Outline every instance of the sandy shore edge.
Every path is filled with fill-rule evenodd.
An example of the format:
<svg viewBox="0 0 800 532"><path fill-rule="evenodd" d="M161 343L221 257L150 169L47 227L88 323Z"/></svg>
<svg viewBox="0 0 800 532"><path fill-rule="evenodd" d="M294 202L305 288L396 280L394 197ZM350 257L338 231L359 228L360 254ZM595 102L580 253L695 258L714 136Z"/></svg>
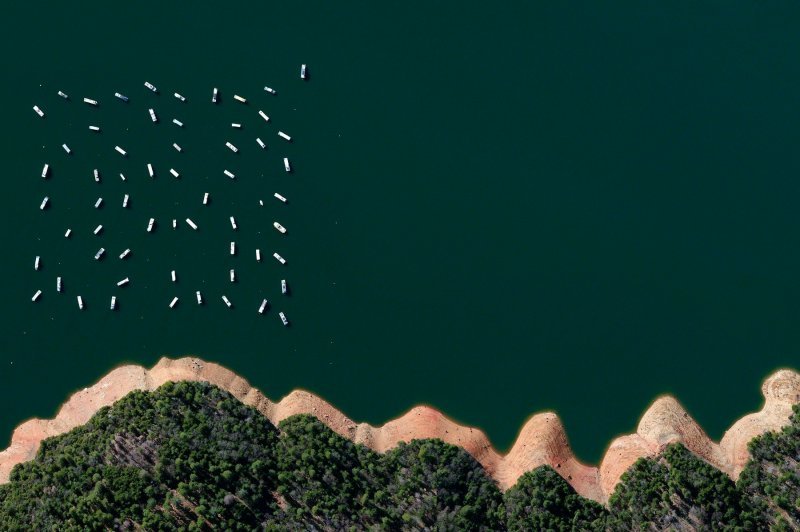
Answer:
<svg viewBox="0 0 800 532"><path fill-rule="evenodd" d="M256 408L274 424L294 414L312 414L342 436L383 453L401 442L421 438L438 438L463 448L481 463L503 490L511 487L522 474L541 465L550 465L584 497L605 503L624 473L638 458L655 456L668 444L679 441L701 458L736 480L749 458L747 444L753 437L768 431L778 430L788 423L793 404L800 402L800 373L789 369L778 370L764 381L761 389L765 399L763 409L737 420L718 443L713 442L675 399L669 396L660 397L645 411L635 433L613 439L598 468L582 464L573 455L563 425L554 413L535 414L525 423L509 453L501 456L480 429L459 425L429 406L416 406L402 416L379 427L354 422L324 400L306 391L294 391L276 403L270 400L245 380L222 366L190 357L177 359L163 358L150 370L140 366L128 365L114 369L94 385L74 393L52 420L32 419L15 428L10 446L0 453L0 483L7 483L13 465L33 459L43 439L64 433L87 422L100 408L110 405L134 390L154 390L167 381L206 381L226 390L243 402Z"/></svg>

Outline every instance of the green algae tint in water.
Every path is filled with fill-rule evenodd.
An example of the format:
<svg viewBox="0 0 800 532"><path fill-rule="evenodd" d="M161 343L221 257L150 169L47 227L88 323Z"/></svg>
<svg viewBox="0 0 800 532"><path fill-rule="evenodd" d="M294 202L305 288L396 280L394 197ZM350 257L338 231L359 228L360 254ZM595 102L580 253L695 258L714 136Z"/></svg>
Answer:
<svg viewBox="0 0 800 532"><path fill-rule="evenodd" d="M380 423L419 403L430 403L462 422L482 427L498 447L507 449L528 414L552 408L561 415L579 457L596 462L611 437L632 428L655 395L673 392L715 439L740 414L760 407L760 380L779 365L798 366L800 245L798 129L800 122L800 48L797 4L628 2L605 8L593 3L521 3L498 7L472 1L395 6L288 2L250 4L104 3L6 7L3 162L3 323L0 388L2 434L29 416L52 416L65 397L121 363L153 364L160 356L194 354L234 369L274 399L298 386L318 393L358 420ZM198 219L199 232L168 227L177 213ZM230 215L237 216L240 257L229 257ZM95 239L108 250L107 261L94 262ZM157 128L148 123L149 101L162 118ZM274 304L265 316L255 312L263 296ZM150 182L143 164L153 161L160 175ZM279 279L289 279L292 297L280 296ZM237 160L223 147L226 139L241 147ZM277 219L290 230L283 238L269 226ZM280 161L287 154L297 170L287 176ZM127 264L115 258L126 246L135 249ZM299 80L299 64L309 63L310 81ZM143 230L152 215L160 222L152 236ZM275 250L289 259L283 269L269 256ZM293 325L283 329L276 315L284 309ZM224 97L218 107L209 102L215 85ZM64 277L65 294L55 295L55 276ZM106 310L112 294L119 295L119 312ZM132 195L129 211L119 207L125 189ZM145 79L160 87L160 97L145 91ZM194 290L203 290L207 305L194 305ZM91 181L93 167L105 172L100 186ZM280 143L278 128L293 135L293 144ZM51 163L52 179L39 178L43 163ZM98 110L80 103L83 96L100 100ZM51 196L51 210L37 210L43 195ZM36 103L49 114L41 121L30 109ZM254 142L257 130L269 147L263 153ZM291 200L285 206L270 197L278 190ZM127 106L112 97L117 90L132 98ZM74 297L83 294L88 308L79 313ZM235 182L220 173L235 162ZM102 238L90 235L98 222L107 228ZM125 275L133 281L123 291L114 284ZM240 282L229 285L229 268L236 267ZM245 108L231 99L234 92L250 100ZM236 305L229 311L219 297L225 292ZM272 117L271 124L260 124L259 107ZM107 202L100 212L91 207L101 194ZM125 160L112 151L117 143L129 152ZM59 147L64 141L74 149L68 160ZM92 137L87 126L96 122L104 130ZM211 192L212 204L203 210L202 193ZM29 298L40 287L45 293L36 305ZM166 306L175 294L182 299L174 311ZM34 256L42 255L42 270L33 271ZM69 104L55 96L58 89L71 95ZM182 131L169 122L175 116L187 125ZM182 173L179 181L167 174L172 165ZM262 248L261 265L250 254Z"/></svg>

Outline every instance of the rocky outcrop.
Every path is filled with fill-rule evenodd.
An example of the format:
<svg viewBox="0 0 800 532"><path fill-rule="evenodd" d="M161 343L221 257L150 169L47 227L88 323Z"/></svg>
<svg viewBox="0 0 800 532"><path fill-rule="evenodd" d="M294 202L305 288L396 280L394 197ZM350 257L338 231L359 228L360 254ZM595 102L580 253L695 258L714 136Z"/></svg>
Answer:
<svg viewBox="0 0 800 532"><path fill-rule="evenodd" d="M308 392L295 390L275 404L241 377L219 365L188 357L175 360L163 357L150 371L137 365L116 368L94 385L73 394L52 420L33 419L22 424L14 432L10 446L0 453L0 482L7 482L13 465L33 459L42 440L68 431L87 422L98 409L113 403L133 390L154 390L167 381L206 381L226 390L243 402L256 408L274 424L295 414L312 414L342 436L383 453L401 442L422 438L439 438L448 443L462 447L478 461L503 489L510 488L523 473L542 465L550 465L583 496L605 503L624 473L638 458L656 456L670 443L680 442L698 456L736 479L748 460L747 444L754 436L781 428L788 423L792 405L800 401L800 374L790 370L777 371L765 381L762 388L766 403L762 409L739 420L726 433L719 444L714 443L673 397L659 397L644 413L635 434L620 436L612 442L598 468L582 464L573 455L563 425L554 413L536 414L526 422L511 450L504 456L497 453L484 433L479 429L458 425L435 409L425 406L415 407L402 416L379 427L353 421L324 400ZM136 454L127 441L119 443L120 456L136 461L149 461L146 454Z"/></svg>

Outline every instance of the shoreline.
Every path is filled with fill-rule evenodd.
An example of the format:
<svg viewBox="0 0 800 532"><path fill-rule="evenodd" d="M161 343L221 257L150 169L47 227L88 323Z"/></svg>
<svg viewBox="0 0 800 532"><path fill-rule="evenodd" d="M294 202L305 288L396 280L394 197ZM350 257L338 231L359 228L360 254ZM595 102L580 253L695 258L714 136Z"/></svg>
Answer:
<svg viewBox="0 0 800 532"><path fill-rule="evenodd" d="M655 456L670 443L680 442L696 455L736 480L749 458L747 444L754 437L765 432L777 430L788 424L793 404L800 402L800 373L787 369L778 370L765 379L761 388L765 401L760 411L743 416L726 431L719 443L713 442L672 396L660 396L645 411L639 422L635 433L617 437L611 442L598 467L582 464L574 457L563 426L556 414L549 412L534 414L525 422L509 452L503 455L496 451L481 429L459 425L434 408L427 406L416 406L401 416L378 427L355 422L324 400L307 391L296 390L274 403L242 378L226 368L191 357L172 359L164 357L151 370L137 365L121 366L111 371L93 385L72 394L52 420L30 419L15 428L9 447L0 452L0 483L7 483L13 465L33 459L43 439L61 434L85 423L101 408L112 404L134 390L154 390L167 381L206 381L227 391L244 403L254 407L276 425L282 420L296 414L311 414L342 436L380 452L385 452L403 441L422 438L439 438L448 443L462 447L478 461L503 490L510 488L522 474L542 465L551 465L580 495L605 504L623 474L638 458Z"/></svg>

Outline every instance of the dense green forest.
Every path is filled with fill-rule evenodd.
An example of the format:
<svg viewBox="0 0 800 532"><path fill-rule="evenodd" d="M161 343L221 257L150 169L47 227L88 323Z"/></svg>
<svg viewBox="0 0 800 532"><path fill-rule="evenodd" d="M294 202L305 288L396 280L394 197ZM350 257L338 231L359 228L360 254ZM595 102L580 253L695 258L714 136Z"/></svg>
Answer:
<svg viewBox="0 0 800 532"><path fill-rule="evenodd" d="M641 459L624 475L607 508L579 496L553 469L543 466L523 475L514 487L503 494L469 453L437 440L416 440L381 455L337 435L312 416L293 416L275 427L267 419L226 392L205 383L168 383L154 392L134 392L110 407L101 409L86 425L44 442L35 460L14 467L10 483L0 486L0 530L423 530L799 530L800 524L800 411L796 406L791 425L780 433L763 435L750 443L752 458L737 484L677 444L670 446L656 459Z"/></svg>

